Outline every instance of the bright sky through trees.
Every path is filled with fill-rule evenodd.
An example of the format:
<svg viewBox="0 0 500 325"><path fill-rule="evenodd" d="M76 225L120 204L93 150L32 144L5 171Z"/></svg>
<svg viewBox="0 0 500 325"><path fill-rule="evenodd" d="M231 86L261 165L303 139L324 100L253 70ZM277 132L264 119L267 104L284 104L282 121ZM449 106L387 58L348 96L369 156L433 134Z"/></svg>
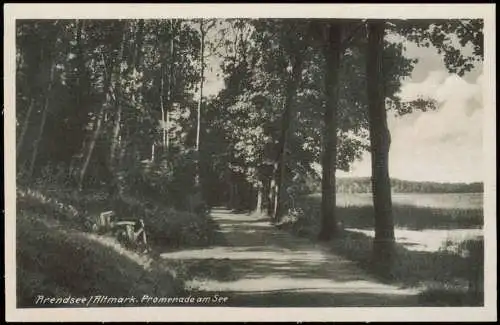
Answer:
<svg viewBox="0 0 500 325"><path fill-rule="evenodd" d="M482 83L482 66L481 62L473 71L468 73L462 78L455 74L448 73L442 59L435 48L418 47L409 41L406 45L406 56L419 59L411 77L404 81L401 93L405 100L425 95L438 100L439 107L437 111L424 113L417 111L402 117L396 117L389 113L389 125L393 139L390 152L390 171L392 177L409 180L422 181L457 182L470 182L483 181L483 177L481 165L483 152L482 145L483 120ZM206 90L206 96L215 95L224 85L219 65L221 60L215 56L208 59ZM339 177L371 176L370 156L367 151L362 159L353 164L350 172L336 171Z"/></svg>

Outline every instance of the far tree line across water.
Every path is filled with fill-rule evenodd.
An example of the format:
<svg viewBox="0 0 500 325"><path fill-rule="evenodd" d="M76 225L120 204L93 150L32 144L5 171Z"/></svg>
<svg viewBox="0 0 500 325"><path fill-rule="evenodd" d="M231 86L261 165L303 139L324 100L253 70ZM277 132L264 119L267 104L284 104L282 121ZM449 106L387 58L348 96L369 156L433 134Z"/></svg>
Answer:
<svg viewBox="0 0 500 325"><path fill-rule="evenodd" d="M484 187L482 182L464 183L446 183L422 181L412 181L396 179L391 179L391 187L393 192L400 193L483 193ZM336 186L336 193L371 193L372 189L371 179L368 177L360 177L358 178L338 178Z"/></svg>

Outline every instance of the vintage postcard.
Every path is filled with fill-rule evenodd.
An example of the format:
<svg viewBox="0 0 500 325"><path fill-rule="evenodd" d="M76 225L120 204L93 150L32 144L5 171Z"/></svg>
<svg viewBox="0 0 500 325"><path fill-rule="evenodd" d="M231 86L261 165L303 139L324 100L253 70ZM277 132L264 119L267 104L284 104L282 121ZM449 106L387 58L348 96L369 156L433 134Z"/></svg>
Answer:
<svg viewBox="0 0 500 325"><path fill-rule="evenodd" d="M11 321L496 321L496 217L495 6L482 4L373 4L6 4L4 14L4 57L6 318Z"/></svg>

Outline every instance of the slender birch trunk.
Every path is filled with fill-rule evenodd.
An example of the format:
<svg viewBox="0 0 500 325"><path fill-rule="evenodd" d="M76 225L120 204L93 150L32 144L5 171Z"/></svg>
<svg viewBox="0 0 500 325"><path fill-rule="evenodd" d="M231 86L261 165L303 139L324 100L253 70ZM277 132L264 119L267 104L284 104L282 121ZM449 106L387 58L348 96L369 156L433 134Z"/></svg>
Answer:
<svg viewBox="0 0 500 325"><path fill-rule="evenodd" d="M104 115L105 103L101 107L97 116L96 126L94 128L88 148L79 174L78 185L78 189L82 191L83 183L89 163L93 153L96 143L101 131Z"/></svg>
<svg viewBox="0 0 500 325"><path fill-rule="evenodd" d="M197 117L196 140L196 151L200 152L199 151L200 134L201 122L201 113L203 98L204 75L204 50L205 36L204 23L201 19L200 26L201 35L200 62L200 90L198 106L197 111Z"/></svg>
<svg viewBox="0 0 500 325"><path fill-rule="evenodd" d="M122 75L119 71L117 77L117 81L115 85L114 100L115 108L117 109L116 113L115 122L113 129L111 145L110 147L109 166L113 171L115 166L116 155L117 149L119 145L119 138L121 126L122 118L122 109L123 111L120 93L121 95L120 86L116 84L118 84ZM120 53L119 57L122 63L125 59L126 27L124 26L122 37Z"/></svg>
<svg viewBox="0 0 500 325"><path fill-rule="evenodd" d="M170 145L170 137L169 133L170 119L170 111L172 107L173 102L173 98L174 66L175 61L174 52L174 26L173 21L170 21L170 63L169 68L168 85L167 100L166 123L166 147L168 152Z"/></svg>
<svg viewBox="0 0 500 325"><path fill-rule="evenodd" d="M167 139L166 130L167 125L166 118L165 108L164 101L165 103L164 92L164 64L162 61L161 69L160 90L160 107L161 111L162 127L162 144L163 150L166 150L167 145L166 144L166 137Z"/></svg>
<svg viewBox="0 0 500 325"><path fill-rule="evenodd" d="M28 179L32 176L34 168L38 153L40 143L42 138L49 109L50 101L50 97L52 94L53 83L55 70L55 66L56 66L55 62L51 62L50 72L49 83L47 87L47 91L44 104L41 122L40 125L38 135L34 143L31 161L28 173Z"/></svg>
<svg viewBox="0 0 500 325"><path fill-rule="evenodd" d="M16 160L18 159L23 143L24 139L28 126L29 122L33 109L35 105L35 100L32 98L29 105L27 113L24 120L21 132L19 136L18 142L16 146Z"/></svg>
<svg viewBox="0 0 500 325"><path fill-rule="evenodd" d="M93 131L91 137L86 154L85 154L83 163L79 174L78 181L78 189L82 190L83 186L83 182L86 174L87 169L95 147L96 142L100 134L102 126L102 123L105 118L106 114L105 109L106 105L111 101L111 96L110 91L112 80L112 76L111 71L106 71L106 62L103 54L102 59L104 66L104 93L106 97L105 102L101 106L97 115L96 123Z"/></svg>

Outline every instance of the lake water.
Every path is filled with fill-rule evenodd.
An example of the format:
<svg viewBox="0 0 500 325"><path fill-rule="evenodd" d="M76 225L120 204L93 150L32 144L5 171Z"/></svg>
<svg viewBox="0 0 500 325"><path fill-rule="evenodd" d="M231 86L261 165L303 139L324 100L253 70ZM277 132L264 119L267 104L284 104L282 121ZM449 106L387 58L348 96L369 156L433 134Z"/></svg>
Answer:
<svg viewBox="0 0 500 325"><path fill-rule="evenodd" d="M440 249L446 241L450 241L455 245L467 239L477 239L483 237L483 229L432 229L418 230L404 229L396 227L395 232L396 241L410 250L434 252ZM445 209L457 209L459 210L472 209L483 210L483 193L392 193L393 206L401 205ZM337 193L337 206L342 207L352 207L369 206L373 205L372 197L372 193ZM374 237L374 230L370 229L362 229L347 227L348 230L362 233L370 237ZM313 195L319 199L321 196L320 192Z"/></svg>
<svg viewBox="0 0 500 325"><path fill-rule="evenodd" d="M475 239L483 237L483 229L451 229L447 230L429 229L422 231L395 228L395 232L396 242L403 244L408 250L435 252L441 248L445 242L450 241L455 245L467 239ZM412 206L451 209L483 209L483 193L393 193L392 198L394 205L410 205ZM339 193L337 196L338 206L363 206L372 205L372 193L357 193L351 194ZM374 238L374 230L354 229L350 231L360 232Z"/></svg>
<svg viewBox="0 0 500 325"><path fill-rule="evenodd" d="M422 207L442 208L461 209L483 209L483 193L392 193L393 205L412 205ZM373 204L371 193L337 193L337 206L368 206Z"/></svg>
<svg viewBox="0 0 500 325"><path fill-rule="evenodd" d="M445 242L451 242L453 247L457 245L457 244L466 240L482 238L484 234L482 229L460 229L440 230L428 229L424 231L419 231L395 228L395 238L397 243L404 245L407 250L420 251L435 252L442 248ZM348 228L348 230L361 233L373 238L375 234L373 230L360 229L352 228Z"/></svg>

